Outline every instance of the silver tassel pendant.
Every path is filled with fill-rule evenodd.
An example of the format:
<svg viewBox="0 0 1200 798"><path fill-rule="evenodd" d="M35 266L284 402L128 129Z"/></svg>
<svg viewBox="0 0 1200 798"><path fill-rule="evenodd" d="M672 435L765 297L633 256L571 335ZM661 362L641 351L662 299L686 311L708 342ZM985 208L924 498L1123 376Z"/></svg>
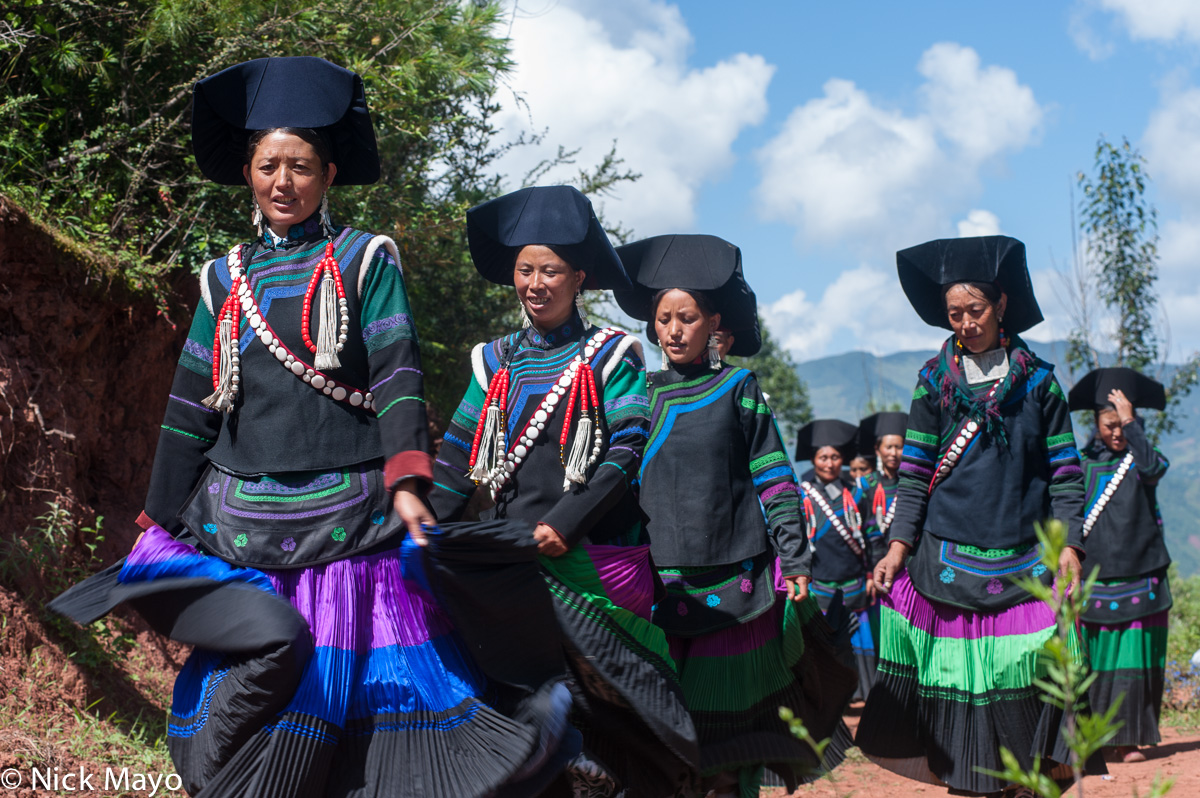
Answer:
<svg viewBox="0 0 1200 798"><path fill-rule="evenodd" d="M503 447L501 425L501 412L498 404L494 403L487 408L485 422L475 463L469 474L472 479L485 484L490 482L489 475L496 466L499 452Z"/></svg>
<svg viewBox="0 0 1200 798"><path fill-rule="evenodd" d="M661 356L661 371L666 371L669 369L670 363L667 353L664 346L660 348Z"/></svg>
<svg viewBox="0 0 1200 798"><path fill-rule="evenodd" d="M530 328L532 323L525 305L522 301L520 305L521 325L522 329Z"/></svg>
<svg viewBox="0 0 1200 798"><path fill-rule="evenodd" d="M202 404L207 408L227 413L232 410L234 394L236 386L234 381L237 355L233 352L232 333L232 320L227 317L221 320L219 328L219 353L218 384L214 393L202 400Z"/></svg>
<svg viewBox="0 0 1200 798"><path fill-rule="evenodd" d="M589 320L583 300L582 290L575 295L575 303L576 309L581 321L583 330L586 331L590 326Z"/></svg>
<svg viewBox="0 0 1200 798"><path fill-rule="evenodd" d="M329 209L328 197L327 193L323 193L320 208L320 220L323 230L324 235L331 238L333 235L333 225Z"/></svg>
<svg viewBox="0 0 1200 798"><path fill-rule="evenodd" d="M315 368L319 370L337 369L341 366L337 353L339 312L334 279L330 270L326 269L323 276L320 289L321 293L318 336Z"/></svg>
<svg viewBox="0 0 1200 798"><path fill-rule="evenodd" d="M585 483L589 455L592 443L592 420L586 415L582 415L577 425L569 456L566 463L563 487L564 492L569 490L572 483L579 484Z"/></svg>
<svg viewBox="0 0 1200 798"><path fill-rule="evenodd" d="M252 207L251 222L256 231L257 232L261 231L262 218L262 212L256 198L252 192Z"/></svg>
<svg viewBox="0 0 1200 798"><path fill-rule="evenodd" d="M721 359L718 340L715 333L711 333L708 339L707 348L708 363L713 370L719 370L721 367Z"/></svg>

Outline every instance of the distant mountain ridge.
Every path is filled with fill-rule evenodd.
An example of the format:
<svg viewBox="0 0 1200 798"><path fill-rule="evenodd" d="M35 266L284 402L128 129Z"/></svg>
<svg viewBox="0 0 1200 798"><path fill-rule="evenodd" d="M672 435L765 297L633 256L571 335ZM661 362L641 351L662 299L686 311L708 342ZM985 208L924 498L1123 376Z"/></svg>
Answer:
<svg viewBox="0 0 1200 798"><path fill-rule="evenodd" d="M797 372L807 385L815 416L819 418L837 418L854 423L867 413L868 407L885 408L894 405L907 412L919 369L937 352L927 350L902 352L880 356L858 351L806 361L797 365ZM1200 573L1200 390L1185 399L1179 430L1161 442L1160 447L1171 462L1171 466L1158 491L1168 545L1173 558L1184 575ZM1066 342L1031 343L1032 349L1045 360L1055 364L1055 373L1065 391L1073 384L1069 370L1063 365ZM1083 429L1076 414L1076 434L1082 443L1090 433L1090 424Z"/></svg>

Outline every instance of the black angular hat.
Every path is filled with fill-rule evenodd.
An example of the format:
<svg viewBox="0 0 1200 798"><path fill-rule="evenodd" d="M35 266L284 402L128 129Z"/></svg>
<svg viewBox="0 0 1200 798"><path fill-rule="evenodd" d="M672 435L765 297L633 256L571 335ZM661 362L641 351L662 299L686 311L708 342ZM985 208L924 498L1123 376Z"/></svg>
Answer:
<svg viewBox="0 0 1200 798"><path fill-rule="evenodd" d="M1095 410L1109 404L1108 395L1113 390L1121 390L1134 407L1158 410L1164 410L1166 404L1165 389L1163 385L1133 369L1125 367L1112 367L1093 370L1082 377L1071 389L1068 396L1070 410Z"/></svg>
<svg viewBox="0 0 1200 798"><path fill-rule="evenodd" d="M997 283L1008 297L1003 323L1005 331L1020 334L1043 320L1033 289L1027 266L1025 247L1019 240L1004 235L934 240L896 253L900 283L908 299L923 321L932 326L951 329L945 307L942 291L944 286L962 282L978 282Z"/></svg>
<svg viewBox="0 0 1200 798"><path fill-rule="evenodd" d="M502 285L514 285L513 272L517 253L526 245L547 245L559 249L572 267L586 272L585 289L611 289L628 287L631 283L613 247L595 214L589 199L570 185L524 188L473 207L467 213L468 244L475 267L486 280Z"/></svg>
<svg viewBox="0 0 1200 798"><path fill-rule="evenodd" d="M634 284L631 288L613 291L620 308L634 318L648 322L647 335L651 343L659 345L653 323L653 297L660 290L676 288L703 292L722 316L721 327L731 332L735 338L729 354L741 357L750 357L761 349L761 333L758 322L756 296L744 278L740 249L715 235L658 235L616 249Z"/></svg>
<svg viewBox="0 0 1200 798"><path fill-rule="evenodd" d="M315 56L261 58L241 63L198 81L193 90L192 143L197 165L206 177L221 185L245 185L243 170L248 140L253 131L282 127L313 128L321 132L330 145L332 162L338 166L333 185L364 185L376 182L380 176L379 156L361 76Z"/></svg>
<svg viewBox="0 0 1200 798"><path fill-rule="evenodd" d="M817 452L824 446L832 446L840 452L844 460L848 461L853 458L858 434L858 426L836 419L818 419L807 424L798 431L795 461L811 461Z"/></svg>
<svg viewBox="0 0 1200 798"><path fill-rule="evenodd" d="M894 411L886 411L871 415L861 420L858 429L858 453L873 456L877 440L887 435L898 435L904 438L907 431L907 413Z"/></svg>

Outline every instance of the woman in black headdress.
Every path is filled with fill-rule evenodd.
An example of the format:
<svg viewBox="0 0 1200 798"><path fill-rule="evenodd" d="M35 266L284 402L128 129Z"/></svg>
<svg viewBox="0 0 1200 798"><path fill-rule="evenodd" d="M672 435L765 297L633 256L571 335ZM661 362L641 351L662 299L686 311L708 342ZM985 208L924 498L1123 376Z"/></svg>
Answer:
<svg viewBox="0 0 1200 798"><path fill-rule="evenodd" d="M740 250L724 240L708 235L667 235L646 239L617 249L636 287L615 292L623 311L649 323L648 336L664 352L664 368L649 375L650 433L640 475L640 501L649 518L647 527L653 560L667 591L655 606L653 621L666 631L701 745L702 771L713 796L756 795L766 767L783 777L790 790L840 762L847 738L840 716L853 685L853 675L837 661L828 629L808 591L810 558L799 510L795 478L770 410L752 372L725 364L720 355L719 329L735 330L728 353L745 358L756 354L760 345L755 297L743 278ZM791 708L818 740L843 732L820 763L807 745L794 738L777 713L781 705Z"/></svg>
<svg viewBox="0 0 1200 798"><path fill-rule="evenodd" d="M429 593L415 541L434 519L421 498L432 476L418 342L393 240L332 222L325 193L330 186L372 183L379 178L379 163L361 78L322 59L303 57L250 60L197 83L194 93L193 144L201 171L218 184L250 186L255 236L201 269L201 296L168 399L137 543L126 559L61 596L53 607L86 623L127 600L161 632L195 647L176 682L166 741L186 791L207 796L481 796L537 770L551 742L529 715L517 723L480 700L488 684Z"/></svg>
<svg viewBox="0 0 1200 798"><path fill-rule="evenodd" d="M800 483L801 505L813 554L811 588L823 611L827 611L839 591L845 608L857 616L857 624L850 639L858 672L858 686L853 696L857 700L865 699L875 678L877 647L871 631L870 610L875 601L875 587L870 578L871 570L883 553L882 542L871 516L865 480L843 476L842 466L855 453L858 430L854 425L835 419L819 419L801 428L797 436L796 461L811 461L814 476Z"/></svg>
<svg viewBox="0 0 1200 798"><path fill-rule="evenodd" d="M1166 572L1171 560L1165 544L1156 490L1169 465L1167 458L1150 442L1135 408L1165 409L1165 391L1161 384L1129 368L1101 368L1088 373L1069 392L1070 409L1094 412L1095 432L1083 452L1086 497L1082 531L1089 569L1099 571L1090 602L1083 609L1083 632L1089 663L1097 677L1087 692L1092 711L1102 715L1120 699L1116 719L1123 723L1110 743L1113 758L1132 763L1146 759L1137 746L1160 743L1158 723L1163 693L1167 646L1168 611L1173 604Z"/></svg>
<svg viewBox="0 0 1200 798"><path fill-rule="evenodd" d="M1069 756L1060 728L1061 712L1043 701L1034 680L1046 676L1040 648L1057 629L1053 610L1011 583L1016 577L1053 578L1041 561L1034 525L1052 516L1067 524L1069 545L1061 556L1060 569L1079 580L1083 485L1067 403L1049 364L1037 358L1017 335L1042 320L1026 269L1024 245L1010 237L994 236L935 241L897 253L901 284L923 321L953 331L939 354L921 369L909 414L894 516L888 531L888 555L875 567L874 579L882 593L879 677L871 691L856 738L866 756L903 776L946 786L965 794L999 793L1006 782L985 772L1004 770L999 748L1008 748L1026 770L1041 756L1043 771L1056 779L1070 779ZM1093 757L1086 772L1103 771L1103 762Z"/></svg>
<svg viewBox="0 0 1200 798"><path fill-rule="evenodd" d="M582 290L627 287L630 281L586 197L571 187L526 188L470 209L467 220L472 259L483 278L516 288L526 327L474 348L472 379L448 429L434 469L433 509L441 521L459 519L477 485L487 489L495 504L489 515L537 524L533 535L518 539L455 540L453 536L435 536L431 543L442 593L486 671L514 689L530 689L568 669L580 694L575 709L587 756L567 771L577 795L604 795L622 788L636 796L669 796L693 778L698 758L695 736L661 630L649 623L655 583L640 511L631 486L637 476L648 430L644 367L639 340L618 329L593 327L582 313ZM495 580L492 588L480 589L480 576Z"/></svg>

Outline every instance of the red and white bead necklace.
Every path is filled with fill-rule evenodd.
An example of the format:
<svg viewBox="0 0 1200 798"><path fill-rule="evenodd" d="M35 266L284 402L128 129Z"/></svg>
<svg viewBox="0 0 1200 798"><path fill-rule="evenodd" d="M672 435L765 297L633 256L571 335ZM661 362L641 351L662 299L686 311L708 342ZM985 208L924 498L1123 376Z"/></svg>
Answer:
<svg viewBox="0 0 1200 798"><path fill-rule="evenodd" d="M563 397L567 397L567 407L560 439L560 458L565 468L564 491L573 483L582 485L586 480L586 472L598 459L603 448L602 415L590 361L607 339L621 332L613 328L603 328L594 333L547 393L524 427L511 451L506 451L505 420L510 373L508 368L499 369L490 380L486 401L474 436L467 474L491 491L494 499L511 480L552 418ZM566 454L569 427L578 396L581 415L570 454ZM587 445L590 438L592 444L589 457Z"/></svg>
<svg viewBox="0 0 1200 798"><path fill-rule="evenodd" d="M284 367L313 388L334 399L368 411L373 409L373 394L351 387L340 385L319 369L308 365L290 351L270 326L258 307L242 266L241 245L232 248L227 257L227 264L232 281L230 290L217 317L217 329L214 339L213 362L213 381L214 393L201 402L207 407L227 412L232 410L240 385L240 360L238 338L234 331L240 329L240 316L244 317L258 338ZM311 306L311 294L316 282L316 275L322 272L337 286L342 309L342 325L336 350L340 351L346 339L348 326L348 304L341 288L340 271L332 257L332 241L326 247L326 256L317 267L305 298L305 319L302 326L305 342L312 349L307 323ZM331 260L337 278L329 278L328 265Z"/></svg>

